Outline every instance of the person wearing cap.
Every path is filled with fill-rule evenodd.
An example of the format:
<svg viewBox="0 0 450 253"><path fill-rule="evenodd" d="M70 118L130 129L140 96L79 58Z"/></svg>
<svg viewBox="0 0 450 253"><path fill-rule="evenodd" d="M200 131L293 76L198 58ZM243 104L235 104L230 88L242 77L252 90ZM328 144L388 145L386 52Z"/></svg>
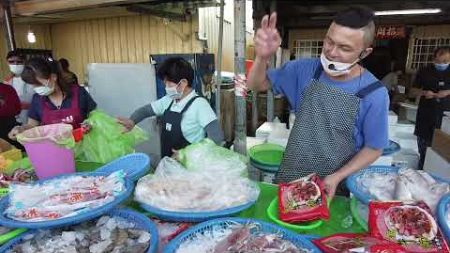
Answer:
<svg viewBox="0 0 450 253"><path fill-rule="evenodd" d="M267 70L270 57L275 54L282 41L276 27L276 13L263 17L261 25L255 36L255 47L256 57L248 78L247 83L236 83L257 91L272 89L275 94L283 94L287 99L292 110L297 114L280 167L275 179L277 183L289 182L315 172L323 178L326 191L330 198L337 194L348 194L343 184L345 178L374 162L382 153L383 148L388 145L388 113L389 101L388 92L384 86L377 78L361 65L360 61L369 55L373 50L372 45L375 36L374 13L368 9L357 7L352 7L337 14L330 25L323 41L322 51L319 58L300 59L287 62L280 69Z"/></svg>

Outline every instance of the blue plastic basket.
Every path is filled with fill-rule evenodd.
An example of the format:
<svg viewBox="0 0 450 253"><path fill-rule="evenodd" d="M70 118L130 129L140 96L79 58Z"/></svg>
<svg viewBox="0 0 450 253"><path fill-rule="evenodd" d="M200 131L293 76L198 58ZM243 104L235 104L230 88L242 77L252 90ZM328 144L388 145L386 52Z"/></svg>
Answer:
<svg viewBox="0 0 450 253"><path fill-rule="evenodd" d="M127 220L136 224L136 228L144 230L150 233L151 237L150 245L146 253L155 253L158 247L158 243L159 239L158 232L156 225L149 219L143 215L134 211L127 209L115 209L105 214L111 216L124 218ZM12 240L0 247L0 253L6 252L10 249L17 244L21 243L26 236L34 233L36 231L29 231Z"/></svg>
<svg viewBox="0 0 450 253"><path fill-rule="evenodd" d="M0 225L8 227L20 228L37 229L51 228L72 225L96 218L108 212L114 208L119 204L129 198L133 191L134 185L130 179L125 178L125 190L117 196L116 195L114 200L104 205L74 216L49 221L33 222L26 222L22 221L14 220L8 217L4 213L9 205L9 195L5 197L0 200ZM76 173L68 175L62 175L58 176L48 179L38 181L34 184L41 184L47 181L55 179L60 179L69 177L74 176L107 176L111 173L94 172L89 173Z"/></svg>
<svg viewBox="0 0 450 253"><path fill-rule="evenodd" d="M287 240L291 242L298 247L304 248L310 250L314 253L319 253L321 252L310 240L315 237L306 237L302 235L296 234L290 231L272 224L258 220L254 219L230 218L223 218L221 219L217 219L205 222L192 227L181 233L176 237L164 248L163 253L175 253L180 245L184 242L194 237L198 234L204 233L206 231L211 230L215 227L227 227L231 223L238 223L242 224L253 223L259 224L261 230L260 231L268 233L274 233L282 235L283 239Z"/></svg>
<svg viewBox="0 0 450 253"><path fill-rule="evenodd" d="M254 205L256 201L254 201L235 207L216 211L204 212L184 212L168 211L164 210L141 203L140 204L141 208L142 208L148 212L153 216L165 221L182 222L194 222L196 223L218 218L227 217L232 216Z"/></svg>
<svg viewBox="0 0 450 253"><path fill-rule="evenodd" d="M148 172L150 168L150 160L149 156L143 153L134 153L122 157L115 160L97 169L95 172L113 173L114 172L122 169L126 174L133 182L137 180Z"/></svg>
<svg viewBox="0 0 450 253"><path fill-rule="evenodd" d="M449 225L447 221L447 215L449 211L450 199L450 194L448 194L441 198L441 199L438 205L437 212L437 216L440 227L444 235L447 239L447 241L450 241L450 229Z"/></svg>
<svg viewBox="0 0 450 253"><path fill-rule="evenodd" d="M396 142L389 140L389 144L388 147L384 148L383 151L382 155L384 156L391 155L399 151L400 151L401 148L399 144Z"/></svg>
<svg viewBox="0 0 450 253"><path fill-rule="evenodd" d="M399 169L398 167L388 166L369 166L369 167L361 170L353 174L346 179L346 185L350 192L360 201L364 204L368 205L372 197L370 194L360 187L357 182L357 178L361 176L365 173L393 173L397 174ZM450 180L442 178L431 173L428 173L438 181L443 182L450 183Z"/></svg>

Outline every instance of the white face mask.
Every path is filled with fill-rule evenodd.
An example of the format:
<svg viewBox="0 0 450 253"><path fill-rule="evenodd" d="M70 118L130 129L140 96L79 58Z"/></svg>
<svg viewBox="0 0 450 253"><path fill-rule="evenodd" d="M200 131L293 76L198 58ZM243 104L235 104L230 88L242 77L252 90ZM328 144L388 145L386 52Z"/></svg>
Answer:
<svg viewBox="0 0 450 253"><path fill-rule="evenodd" d="M177 88L179 85L181 81L175 86L171 87L165 87L166 95L167 95L172 99L180 99L182 97L183 91L178 92Z"/></svg>
<svg viewBox="0 0 450 253"><path fill-rule="evenodd" d="M18 76L22 74L24 67L24 65L19 65L11 64L10 63L9 68L12 73L14 73L14 75Z"/></svg>
<svg viewBox="0 0 450 253"><path fill-rule="evenodd" d="M34 90L36 93L42 96L47 96L53 93L55 88L54 86L52 87L50 87L49 82L51 80L47 80L47 83L41 86L35 87Z"/></svg>
<svg viewBox="0 0 450 253"><path fill-rule="evenodd" d="M360 57L355 61L352 63L344 63L332 61L327 59L323 52L322 52L320 57L321 63L325 72L331 76L341 76L350 73L351 68L360 61Z"/></svg>

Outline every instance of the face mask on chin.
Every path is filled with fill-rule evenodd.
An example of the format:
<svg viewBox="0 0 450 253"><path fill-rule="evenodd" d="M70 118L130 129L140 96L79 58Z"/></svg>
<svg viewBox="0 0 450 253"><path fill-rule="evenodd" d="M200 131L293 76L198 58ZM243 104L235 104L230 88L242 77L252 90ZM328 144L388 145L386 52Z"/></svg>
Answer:
<svg viewBox="0 0 450 253"><path fill-rule="evenodd" d="M352 67L356 65L361 59L361 57L358 57L354 62L350 63L345 63L334 61L329 60L322 51L320 58L322 66L325 72L329 75L335 77L345 75L350 73Z"/></svg>

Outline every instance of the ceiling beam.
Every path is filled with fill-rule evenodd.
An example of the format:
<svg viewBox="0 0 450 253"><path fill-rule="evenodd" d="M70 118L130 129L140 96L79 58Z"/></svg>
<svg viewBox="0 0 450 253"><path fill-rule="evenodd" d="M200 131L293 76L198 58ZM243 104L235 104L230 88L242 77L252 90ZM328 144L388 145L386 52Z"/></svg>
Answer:
<svg viewBox="0 0 450 253"><path fill-rule="evenodd" d="M63 0L30 0L26 1L22 1L18 2L14 1L12 7L14 16L30 16L40 14L47 14L59 12L69 11L99 7L109 6L134 3L151 2L151 0L85 0L69 0L71 1Z"/></svg>

